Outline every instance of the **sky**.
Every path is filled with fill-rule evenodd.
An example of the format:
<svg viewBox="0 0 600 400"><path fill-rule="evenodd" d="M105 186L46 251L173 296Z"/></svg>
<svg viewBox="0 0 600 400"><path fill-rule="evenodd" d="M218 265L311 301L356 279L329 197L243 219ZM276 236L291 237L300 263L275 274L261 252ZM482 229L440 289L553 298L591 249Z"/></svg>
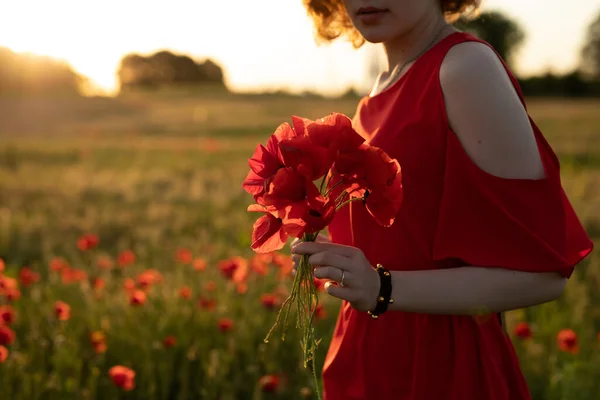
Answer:
<svg viewBox="0 0 600 400"><path fill-rule="evenodd" d="M122 55L133 52L144 55L165 49L190 56L200 61L209 57L224 67L226 83L232 90L283 89L295 92L306 90L335 95L353 87L364 93L373 84L368 77L369 59L383 56L379 47L371 44L355 51L349 43L340 41L330 45L317 46L313 38L313 26L302 5L302 0L100 0L0 0L0 45L16 51L47 55L67 61L76 70L107 90L114 90L117 86L115 73ZM515 72L525 76L547 71L564 72L576 67L587 27L600 12L600 0L483 0L483 10L499 10L518 21L526 32L526 40L516 56ZM365 3L377 4L379 0L365 0Z"/></svg>

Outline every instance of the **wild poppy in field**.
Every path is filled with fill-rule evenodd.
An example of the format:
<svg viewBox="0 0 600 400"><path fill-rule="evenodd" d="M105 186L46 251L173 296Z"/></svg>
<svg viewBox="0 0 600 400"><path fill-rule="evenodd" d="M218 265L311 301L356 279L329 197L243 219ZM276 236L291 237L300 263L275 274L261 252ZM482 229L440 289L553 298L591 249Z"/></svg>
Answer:
<svg viewBox="0 0 600 400"><path fill-rule="evenodd" d="M90 337L90 341L95 353L98 354L104 353L107 349L106 338L105 334L101 331L96 331L91 333Z"/></svg>
<svg viewBox="0 0 600 400"><path fill-rule="evenodd" d="M279 300L277 296L273 294L269 293L265 293L260 296L260 301L263 307L269 310L273 310L278 304Z"/></svg>
<svg viewBox="0 0 600 400"><path fill-rule="evenodd" d="M28 267L26 266L22 268L21 268L19 272L19 276L21 285L24 287L28 287L37 282L40 280L40 274L32 270Z"/></svg>
<svg viewBox="0 0 600 400"><path fill-rule="evenodd" d="M53 257L49 263L49 268L51 272L59 272L65 267L69 267L69 265L63 258L57 257Z"/></svg>
<svg viewBox="0 0 600 400"><path fill-rule="evenodd" d="M15 335L14 331L7 326L5 325L0 325L0 345L5 346L7 346L13 343L15 339Z"/></svg>
<svg viewBox="0 0 600 400"><path fill-rule="evenodd" d="M266 276L268 273L268 264L261 259L262 258L256 257L259 254L255 254L255 256L251 257L249 261L249 263L250 269L256 273L261 276Z"/></svg>
<svg viewBox="0 0 600 400"><path fill-rule="evenodd" d="M220 331L224 333L232 330L234 325L233 320L232 320L228 318L221 318L218 322L218 327Z"/></svg>
<svg viewBox="0 0 600 400"><path fill-rule="evenodd" d="M204 284L204 289L209 292L215 291L217 287L216 283L215 282L211 280L212 281L207 281L205 285Z"/></svg>
<svg viewBox="0 0 600 400"><path fill-rule="evenodd" d="M134 264L136 261L136 257L135 253L131 250L127 249L129 250L124 250L120 252L117 258L117 264L121 267L123 267Z"/></svg>
<svg viewBox="0 0 600 400"><path fill-rule="evenodd" d="M143 289L147 289L154 285L159 283L163 281L163 275L158 271L154 269L148 269L137 276L136 281L137 279L137 286Z"/></svg>
<svg viewBox="0 0 600 400"><path fill-rule="evenodd" d="M216 305L216 300L214 299L207 298L203 296L201 296L198 301L198 307L211 311L215 309Z"/></svg>
<svg viewBox="0 0 600 400"><path fill-rule="evenodd" d="M93 234L84 234L79 238L77 242L77 246L81 251L85 251L90 250L98 246L99 242L99 239L97 235Z"/></svg>
<svg viewBox="0 0 600 400"><path fill-rule="evenodd" d="M145 292L141 290L135 290L131 293L130 298L130 304L134 306L139 306L145 304L146 300L147 300L147 296Z"/></svg>
<svg viewBox="0 0 600 400"><path fill-rule="evenodd" d="M62 301L56 301L55 304L54 308L55 314L58 319L58 320L65 321L70 319L70 310L71 310L70 306L66 303Z"/></svg>
<svg viewBox="0 0 600 400"><path fill-rule="evenodd" d="M236 290L238 294L244 294L247 292L248 288L248 286L246 282L239 282L241 283L236 283Z"/></svg>
<svg viewBox="0 0 600 400"><path fill-rule="evenodd" d="M16 313L13 307L7 305L5 306L0 306L0 325L9 325L13 324L16 319Z"/></svg>
<svg viewBox="0 0 600 400"><path fill-rule="evenodd" d="M182 264L190 264L193 260L193 254L189 249L185 248L179 248L176 250L175 257L176 261Z"/></svg>
<svg viewBox="0 0 600 400"><path fill-rule="evenodd" d="M218 263L218 267L221 272L223 276L237 283L240 283L245 281L248 275L248 261L244 258L239 256L235 256L224 260L222 260Z"/></svg>
<svg viewBox="0 0 600 400"><path fill-rule="evenodd" d="M323 304L318 304L316 308L315 309L315 318L319 319L320 320L327 318L327 312Z"/></svg>
<svg viewBox="0 0 600 400"><path fill-rule="evenodd" d="M176 345L176 338L173 336L168 336L163 339L163 346L166 348L170 348Z"/></svg>
<svg viewBox="0 0 600 400"><path fill-rule="evenodd" d="M18 289L14 288L9 288L4 290L0 290L0 294L2 294L6 300L7 302L11 303L16 301L21 297L21 293Z"/></svg>
<svg viewBox="0 0 600 400"><path fill-rule="evenodd" d="M0 274L4 272L5 268L5 263L3 259L1 257L0 260Z"/></svg>
<svg viewBox="0 0 600 400"><path fill-rule="evenodd" d="M0 346L0 364L4 363L7 360L9 353L7 348L1 345Z"/></svg>
<svg viewBox="0 0 600 400"><path fill-rule="evenodd" d="M104 270L108 270L112 268L114 264L112 259L110 257L106 256L100 256L96 262L97 267L100 269Z"/></svg>
<svg viewBox="0 0 600 400"><path fill-rule="evenodd" d="M201 258L197 258L193 260L193 266L194 270L199 271L204 271L206 268L206 261L203 259Z"/></svg>
<svg viewBox="0 0 600 400"><path fill-rule="evenodd" d="M135 386L135 373L132 369L122 366L113 366L109 371L109 375L115 386L116 386L126 391L134 390Z"/></svg>
<svg viewBox="0 0 600 400"><path fill-rule="evenodd" d="M133 291L136 287L136 282L131 278L125 278L124 282L123 280L123 285L126 292L129 293Z"/></svg>
<svg viewBox="0 0 600 400"><path fill-rule="evenodd" d="M260 378L259 383L260 387L263 392L275 392L279 386L279 378L277 375L269 374Z"/></svg>
<svg viewBox="0 0 600 400"><path fill-rule="evenodd" d="M182 287L181 287L178 292L180 298L184 299L185 300L189 300L192 296L192 290L190 287L186 286Z"/></svg>
<svg viewBox="0 0 600 400"><path fill-rule="evenodd" d="M96 277L91 280L91 285L93 288L95 290L99 292L100 291L105 288L106 283L104 279Z"/></svg>
<svg viewBox="0 0 600 400"><path fill-rule="evenodd" d="M76 268L70 268L69 266L65 266L61 271L61 280L63 284L69 284L86 281L88 279L88 275L86 271L82 269Z"/></svg>
<svg viewBox="0 0 600 400"><path fill-rule="evenodd" d="M578 338L576 332L571 329L562 329L557 336L557 342L560 349L565 352L569 352L575 354L579 352Z"/></svg>
<svg viewBox="0 0 600 400"><path fill-rule="evenodd" d="M527 339L532 337L532 332L530 327L528 323L523 321L521 322L520 322L515 326L514 331L515 336L521 339Z"/></svg>

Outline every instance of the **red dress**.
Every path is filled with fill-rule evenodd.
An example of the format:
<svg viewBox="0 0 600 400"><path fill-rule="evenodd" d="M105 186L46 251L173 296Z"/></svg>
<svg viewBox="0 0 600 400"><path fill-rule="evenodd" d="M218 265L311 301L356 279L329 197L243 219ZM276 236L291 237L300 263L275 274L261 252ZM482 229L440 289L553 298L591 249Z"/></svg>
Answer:
<svg viewBox="0 0 600 400"><path fill-rule="evenodd" d="M592 251L592 242L584 231L561 186L558 160L536 125L531 122L548 177L540 180L502 178L483 172L468 156L448 124L439 78L439 71L443 58L452 46L465 41L481 41L470 34L457 32L443 39L416 61L412 68L391 87L377 96L362 98L353 121L354 127L370 144L380 147L401 164L405 199L394 223L389 229L379 226L358 201L351 203L338 212L328 229L332 242L359 247L373 265L380 263L390 270L423 270L458 267L465 265L499 267L523 271L557 271L569 277L574 266ZM531 398L511 342L497 318L489 318L484 324L470 316L452 316L389 311L375 321L366 313L354 310L347 301L343 301L323 369L324 400L523 400ZM507 69L513 83L523 98L515 78Z"/></svg>

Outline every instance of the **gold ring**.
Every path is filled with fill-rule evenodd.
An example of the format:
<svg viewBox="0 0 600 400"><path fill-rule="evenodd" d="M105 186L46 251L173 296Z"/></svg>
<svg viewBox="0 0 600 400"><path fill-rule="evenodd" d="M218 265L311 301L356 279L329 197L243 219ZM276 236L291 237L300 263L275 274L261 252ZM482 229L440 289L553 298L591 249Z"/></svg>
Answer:
<svg viewBox="0 0 600 400"><path fill-rule="evenodd" d="M342 276L340 282L339 282L341 287L345 286L344 285L345 270L342 270Z"/></svg>

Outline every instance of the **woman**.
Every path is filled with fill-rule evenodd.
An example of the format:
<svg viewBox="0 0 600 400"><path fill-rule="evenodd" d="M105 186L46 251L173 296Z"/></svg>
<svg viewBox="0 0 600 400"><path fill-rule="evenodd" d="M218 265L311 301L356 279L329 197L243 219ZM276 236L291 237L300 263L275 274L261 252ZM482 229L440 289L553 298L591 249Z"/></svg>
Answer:
<svg viewBox="0 0 600 400"><path fill-rule="evenodd" d="M561 187L558 160L535 123L528 118L522 93L513 75L491 46L469 34L456 31L448 22L479 6L478 0L304 0L321 38L330 40L345 34L358 46L365 40L384 45L389 69L378 77L371 93L360 101L352 124L370 145L380 147L399 162L403 173L404 201L393 225L387 229L376 224L360 203L352 202L338 212L328 230L332 242L297 243L291 248L296 263L301 254L309 254L316 276L340 283L327 285L327 293L343 300L323 370L325 400L522 400L531 399L509 337L505 333L497 313L551 301L560 296L575 265L590 253L593 245L583 229ZM391 296L384 293L390 284L379 271L391 272ZM372 267L382 264L378 272Z"/></svg>

